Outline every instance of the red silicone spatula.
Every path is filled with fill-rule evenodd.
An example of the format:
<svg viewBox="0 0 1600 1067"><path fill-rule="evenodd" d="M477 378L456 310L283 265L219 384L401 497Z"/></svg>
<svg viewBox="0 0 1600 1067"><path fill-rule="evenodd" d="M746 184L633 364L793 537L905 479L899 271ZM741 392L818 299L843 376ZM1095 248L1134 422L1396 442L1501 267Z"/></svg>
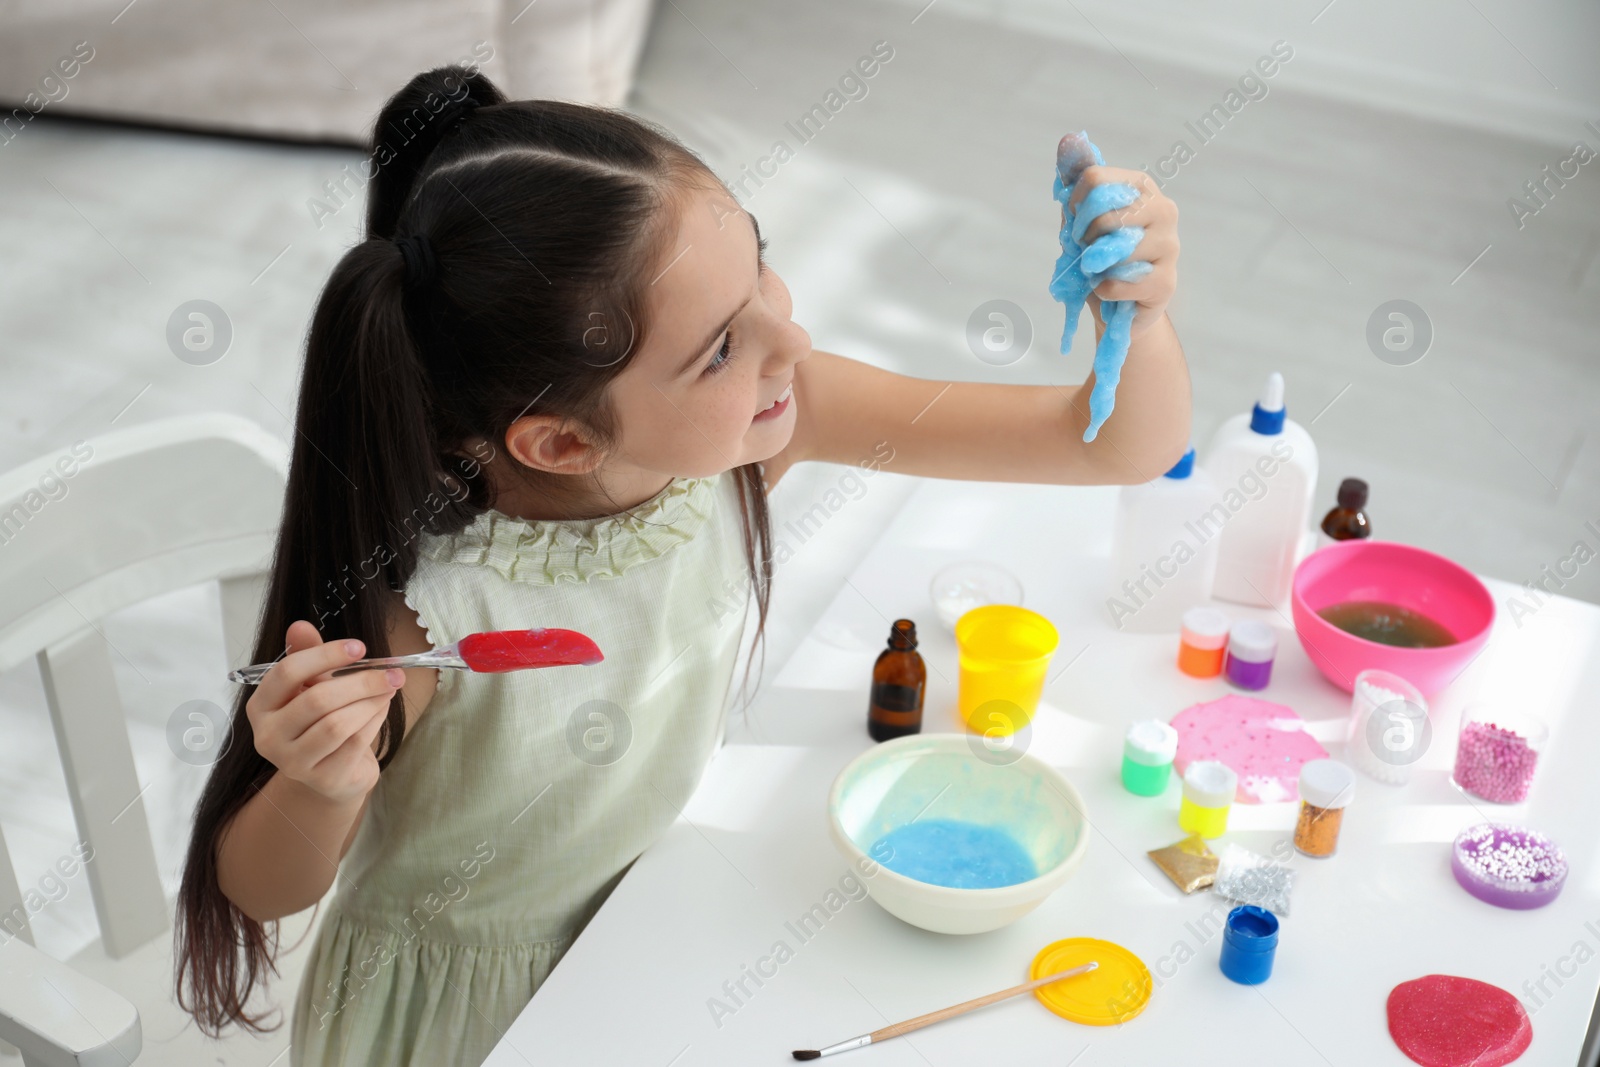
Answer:
<svg viewBox="0 0 1600 1067"><path fill-rule="evenodd" d="M589 637L576 631L552 628L474 633L449 646L411 655L360 660L334 671L335 676L358 670L419 667L447 668L485 673L494 673L563 665L592 665L603 660L603 653ZM228 680L247 684L257 684L274 665L268 662L229 672Z"/></svg>

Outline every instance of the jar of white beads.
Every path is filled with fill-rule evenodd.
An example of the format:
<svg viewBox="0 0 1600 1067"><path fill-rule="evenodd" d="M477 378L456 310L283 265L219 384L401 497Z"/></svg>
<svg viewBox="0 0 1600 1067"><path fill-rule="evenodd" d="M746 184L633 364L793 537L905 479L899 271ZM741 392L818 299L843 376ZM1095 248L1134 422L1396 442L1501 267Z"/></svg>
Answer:
<svg viewBox="0 0 1600 1067"><path fill-rule="evenodd" d="M1352 689L1352 701L1346 740L1346 762L1370 777L1384 783L1400 785L1409 781L1413 766L1426 750L1431 739L1428 705L1423 695L1405 679L1391 672L1369 668L1357 674Z"/></svg>

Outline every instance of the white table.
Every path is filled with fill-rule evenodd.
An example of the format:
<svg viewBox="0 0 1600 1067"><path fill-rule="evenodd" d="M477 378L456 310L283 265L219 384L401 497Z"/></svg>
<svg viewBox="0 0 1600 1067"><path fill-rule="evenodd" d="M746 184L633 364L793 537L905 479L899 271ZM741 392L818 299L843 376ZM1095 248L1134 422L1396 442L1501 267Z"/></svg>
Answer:
<svg viewBox="0 0 1600 1067"><path fill-rule="evenodd" d="M1487 650L1432 706L1435 740L1403 788L1360 777L1335 858L1293 860L1297 879L1271 979L1261 987L1236 986L1217 970L1220 933L1198 924L1221 903L1208 891L1183 897L1143 853L1178 840L1176 782L1162 798L1135 798L1116 778L1125 725L1231 692L1220 680L1195 681L1174 669L1176 637L1117 634L1103 611L1114 490L930 481L920 486L750 713L749 743L724 746L681 819L635 865L486 1062L494 1067L570 1062L651 1065L788 1063L791 1048L814 1048L1023 980L1034 952L1057 938L1092 935L1128 946L1152 968L1158 985L1145 1013L1119 1027L1085 1027L1056 1017L1028 996L848 1056L850 1064L1137 1063L1408 1065L1387 1034L1384 1001L1394 984L1434 972L1480 978L1521 996L1533 1017L1534 1041L1521 1064L1574 1063L1600 981L1600 883L1594 827L1600 782L1590 761L1600 749L1600 607L1556 597L1518 626L1502 615ZM1082 868L1036 911L1001 931L965 937L925 933L842 891L823 928L802 940L792 924L833 890L852 889L825 827L825 794L840 766L871 744L863 728L870 666L896 616L916 619L930 673L924 731L956 730L954 640L936 621L926 590L936 568L969 557L1003 563L1024 579L1026 603L1055 621L1062 640L1031 745L1081 789L1094 832ZM1447 782L1461 706L1497 694L1513 696L1546 717L1553 733L1529 803L1511 808L1469 804ZM1448 843L1460 829L1489 817L1525 823L1552 835L1567 850L1572 874L1555 904L1529 913L1498 910L1469 897L1451 878ZM1281 653L1265 698L1292 705L1337 757L1350 698L1318 674L1277 612L1222 606L1276 623ZM1235 804L1226 838L1265 854L1292 831L1295 806ZM747 975L782 940L792 953L757 983ZM1501 605L1517 586L1487 582Z"/></svg>

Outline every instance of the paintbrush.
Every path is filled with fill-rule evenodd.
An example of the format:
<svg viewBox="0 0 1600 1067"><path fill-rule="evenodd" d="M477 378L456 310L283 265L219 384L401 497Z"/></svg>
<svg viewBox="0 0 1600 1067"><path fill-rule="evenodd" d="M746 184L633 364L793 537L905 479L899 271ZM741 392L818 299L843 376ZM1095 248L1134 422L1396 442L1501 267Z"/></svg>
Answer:
<svg viewBox="0 0 1600 1067"><path fill-rule="evenodd" d="M1090 961L1077 967L944 1008L831 1045L819 1050L795 1050L792 1054L794 1059L804 1061L816 1059L883 1041L1020 994L1030 992L1053 982L1087 973L1097 968L1098 962Z"/></svg>

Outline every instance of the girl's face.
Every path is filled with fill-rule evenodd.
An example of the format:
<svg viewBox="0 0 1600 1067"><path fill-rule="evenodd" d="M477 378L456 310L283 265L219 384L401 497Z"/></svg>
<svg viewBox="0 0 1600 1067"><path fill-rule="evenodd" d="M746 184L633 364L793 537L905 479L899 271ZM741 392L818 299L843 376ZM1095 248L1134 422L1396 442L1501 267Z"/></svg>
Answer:
<svg viewBox="0 0 1600 1067"><path fill-rule="evenodd" d="M649 283L647 302L652 331L627 368L611 382L610 397L621 439L610 461L650 474L674 477L702 477L774 456L789 442L795 427L797 404L805 400L792 392L795 365L811 353L810 335L791 319L791 295L778 275L760 261L765 241L759 241L755 220L720 187L692 187L680 197L677 235Z"/></svg>

